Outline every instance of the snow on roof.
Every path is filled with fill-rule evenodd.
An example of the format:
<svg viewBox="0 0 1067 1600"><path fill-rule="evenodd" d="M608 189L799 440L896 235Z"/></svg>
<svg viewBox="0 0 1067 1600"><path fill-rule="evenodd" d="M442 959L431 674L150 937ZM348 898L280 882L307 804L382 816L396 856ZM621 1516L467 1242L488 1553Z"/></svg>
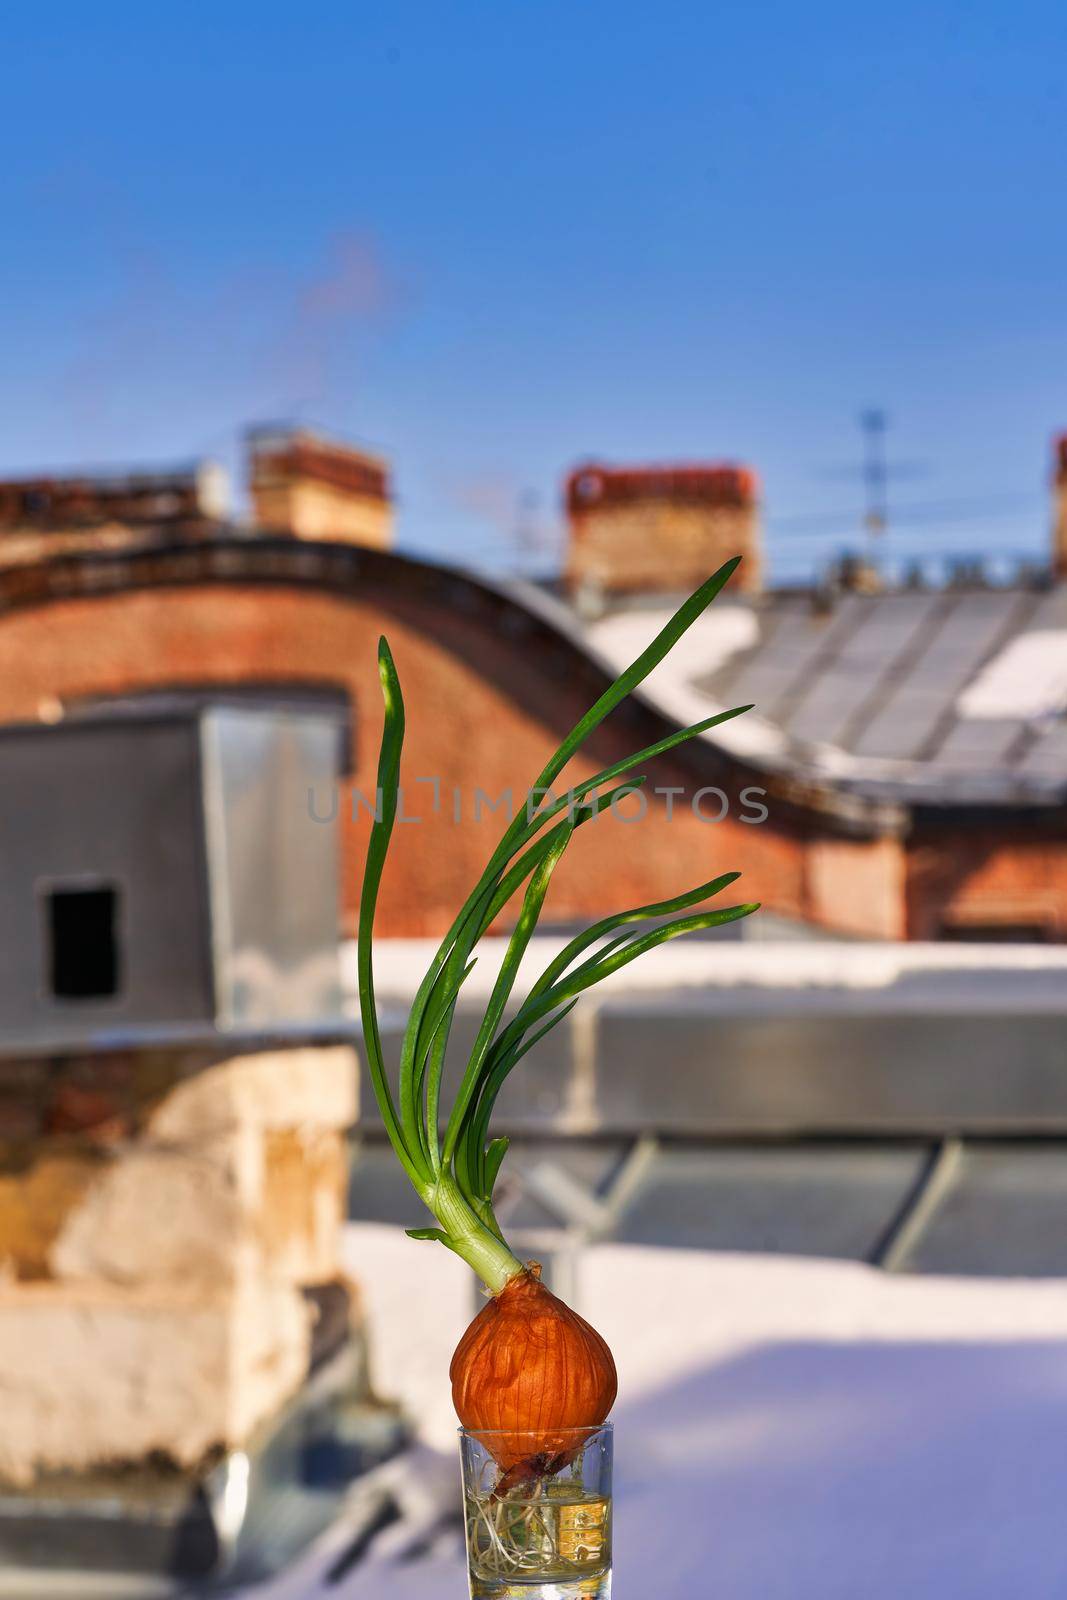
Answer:
<svg viewBox="0 0 1067 1600"><path fill-rule="evenodd" d="M1063 1005L1067 996L1067 949L1057 946L809 941L733 941L690 939L668 942L598 984L597 997L670 995L687 988L728 999L742 990L758 990L767 996L811 993L874 994L889 1003L921 988L927 1002L967 991L978 1004L1020 1006L1026 999ZM429 939L378 940L374 950L376 991L385 1004L408 1004L438 945ZM487 1000L508 941L498 937L480 941L478 962L462 990L462 1004L471 1005ZM565 938L544 934L533 938L520 969L516 989L518 995L564 947ZM342 947L342 973L347 994L356 995L355 945L351 940ZM585 996L584 1004L595 1003L596 996Z"/></svg>
<svg viewBox="0 0 1067 1600"><path fill-rule="evenodd" d="M641 694L682 725L693 724L730 707L728 703L711 702L708 693L698 686L698 680L726 665L735 656L758 645L760 633L757 617L750 606L719 602L698 619L643 684ZM586 641L618 673L628 666L671 619L673 608L621 610L589 624ZM758 709L703 736L740 757L781 759L787 747L779 731L759 716Z"/></svg>
<svg viewBox="0 0 1067 1600"><path fill-rule="evenodd" d="M960 715L969 718L1037 718L1062 714L1067 707L1067 630L1042 630L1023 634L1011 640L1004 649L991 659L959 697L956 704Z"/></svg>

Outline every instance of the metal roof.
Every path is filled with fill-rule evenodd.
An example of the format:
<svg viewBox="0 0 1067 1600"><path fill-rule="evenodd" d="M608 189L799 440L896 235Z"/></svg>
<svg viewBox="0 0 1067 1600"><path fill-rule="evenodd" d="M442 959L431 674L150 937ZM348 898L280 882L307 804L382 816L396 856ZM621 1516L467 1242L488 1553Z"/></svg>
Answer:
<svg viewBox="0 0 1067 1600"><path fill-rule="evenodd" d="M684 695L689 712L754 701L755 711L711 736L727 747L736 739L762 749L768 764L805 778L832 776L842 788L886 801L951 804L1061 803L1067 796L1067 586L846 594L821 605L810 595L774 592L750 603L727 596L695 625L687 651L649 689L671 702ZM587 624L588 643L619 662L646 643L672 609L669 601L648 599L642 606L617 607Z"/></svg>

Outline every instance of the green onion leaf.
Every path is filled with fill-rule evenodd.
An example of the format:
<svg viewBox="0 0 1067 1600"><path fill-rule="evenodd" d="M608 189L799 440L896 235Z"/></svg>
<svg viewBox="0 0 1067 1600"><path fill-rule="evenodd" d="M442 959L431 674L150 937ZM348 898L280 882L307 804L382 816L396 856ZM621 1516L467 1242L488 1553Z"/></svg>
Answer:
<svg viewBox="0 0 1067 1600"><path fill-rule="evenodd" d="M428 1176L415 1128L405 1129L397 1117L385 1071L374 993L372 931L378 893L397 808L400 764L405 728L404 705L399 682L386 639L379 642L379 673L385 709L383 732L378 769L378 803L372 827L361 894L357 950L358 984L366 1055L373 1088L388 1136L396 1153L416 1188L420 1190Z"/></svg>
<svg viewBox="0 0 1067 1600"><path fill-rule="evenodd" d="M739 876L730 872L672 898L608 915L569 941L541 974L510 1021L503 1022L520 966L533 936L555 870L576 830L646 780L640 776L610 787L640 766L750 709L747 705L720 712L618 760L557 796L551 787L572 757L621 702L642 683L721 590L738 564L729 561L684 603L635 661L610 685L560 744L529 789L541 804L512 818L433 958L414 999L403 1039L396 1105L387 1079L374 998L372 927L387 852L396 817L405 710L394 663L384 638L378 649L385 714L378 773L379 807L371 832L361 897L357 965L368 1068L389 1138L411 1181L441 1226L408 1231L412 1237L442 1242L475 1267L492 1289L501 1288L522 1266L507 1247L493 1214L492 1193L509 1143L503 1136L486 1141L495 1103L507 1076L528 1052L570 1013L581 994L649 950L676 937L732 922L758 908L751 903L679 917L674 915L720 893ZM438 1117L445 1058L461 988L475 965L474 949L525 884L521 905L441 1138Z"/></svg>
<svg viewBox="0 0 1067 1600"><path fill-rule="evenodd" d="M512 934L447 1125L443 1149L443 1158L446 1164L451 1161L467 1107L476 1088L480 1069L514 984L519 966L534 931L554 871L573 835L573 827L567 823L539 862L531 878L515 928Z"/></svg>

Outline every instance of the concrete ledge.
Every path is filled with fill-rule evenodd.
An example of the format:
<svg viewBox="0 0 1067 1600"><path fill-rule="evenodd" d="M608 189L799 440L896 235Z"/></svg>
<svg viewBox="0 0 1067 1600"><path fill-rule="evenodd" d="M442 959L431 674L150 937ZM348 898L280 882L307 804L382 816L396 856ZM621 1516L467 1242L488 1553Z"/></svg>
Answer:
<svg viewBox="0 0 1067 1600"><path fill-rule="evenodd" d="M0 1288L0 1480L17 1485L31 1482L39 1473L137 1461L155 1453L177 1465L195 1469L217 1450L239 1443L299 1387L308 1369L311 1312L299 1292L285 1285L258 1282L231 1289L164 1287L110 1289L104 1286L39 1283Z"/></svg>
<svg viewBox="0 0 1067 1600"><path fill-rule="evenodd" d="M608 1004L596 1015L596 1124L604 1130L679 1133L937 1133L1067 1129L1067 1017L1034 1015L994 1016L871 1014L866 1016L777 1012L766 1016L730 1016L718 1008L689 1004L683 1009Z"/></svg>

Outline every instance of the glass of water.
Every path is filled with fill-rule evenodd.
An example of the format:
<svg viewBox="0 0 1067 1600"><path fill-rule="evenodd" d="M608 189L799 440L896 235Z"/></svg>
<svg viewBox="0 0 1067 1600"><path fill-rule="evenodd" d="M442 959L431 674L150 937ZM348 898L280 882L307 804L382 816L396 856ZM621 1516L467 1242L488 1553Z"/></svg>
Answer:
<svg viewBox="0 0 1067 1600"><path fill-rule="evenodd" d="M552 1435L460 1430L465 1522L471 1600L608 1600L611 1591L612 1425L554 1431Z"/></svg>

